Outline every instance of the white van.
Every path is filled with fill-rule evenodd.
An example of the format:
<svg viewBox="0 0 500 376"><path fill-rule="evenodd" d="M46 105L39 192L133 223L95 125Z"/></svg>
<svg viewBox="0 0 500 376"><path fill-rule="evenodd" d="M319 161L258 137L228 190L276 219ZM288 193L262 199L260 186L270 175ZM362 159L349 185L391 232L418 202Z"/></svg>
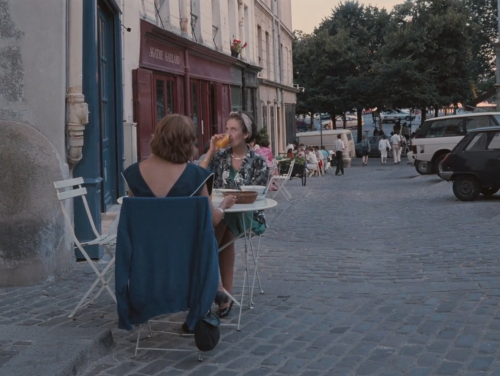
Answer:
<svg viewBox="0 0 500 376"><path fill-rule="evenodd" d="M347 148L344 152L344 159L355 158L356 154L355 149L355 145L353 137L351 130L347 129L338 129L334 130L324 130L322 133L322 143L321 140L321 131L303 132L299 133L298 132L296 136L299 144L304 144L308 146L319 146L317 147L325 146L325 149L332 153L333 149L334 141L337 140L337 135L341 134L341 138Z"/></svg>
<svg viewBox="0 0 500 376"><path fill-rule="evenodd" d="M471 113L433 118L426 120L420 129L416 137L412 141L412 153L408 158L413 158L415 167L418 173L425 175L437 172L439 164L449 152L453 149L469 130L473 129L500 125L500 112L485 112L483 113Z"/></svg>

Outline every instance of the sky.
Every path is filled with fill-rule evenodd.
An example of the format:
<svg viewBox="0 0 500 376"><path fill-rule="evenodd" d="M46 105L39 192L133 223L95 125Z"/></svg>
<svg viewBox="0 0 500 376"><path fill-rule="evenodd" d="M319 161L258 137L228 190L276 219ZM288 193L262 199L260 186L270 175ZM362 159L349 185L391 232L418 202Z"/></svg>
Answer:
<svg viewBox="0 0 500 376"><path fill-rule="evenodd" d="M310 33L319 25L323 18L327 17L332 14L332 9L342 1L340 0L291 0L292 8L292 26L293 30L302 30L303 32ZM359 3L367 5L371 5L391 10L394 5L404 3L404 0L359 0Z"/></svg>

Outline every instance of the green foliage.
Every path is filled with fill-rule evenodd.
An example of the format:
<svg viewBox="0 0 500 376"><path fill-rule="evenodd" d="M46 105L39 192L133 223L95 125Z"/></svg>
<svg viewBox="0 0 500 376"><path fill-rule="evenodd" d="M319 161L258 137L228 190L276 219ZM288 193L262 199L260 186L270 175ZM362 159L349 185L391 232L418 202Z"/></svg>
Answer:
<svg viewBox="0 0 500 376"><path fill-rule="evenodd" d="M259 144L264 140L268 140L269 142L269 135L267 131L267 127L263 127L256 136L256 143Z"/></svg>

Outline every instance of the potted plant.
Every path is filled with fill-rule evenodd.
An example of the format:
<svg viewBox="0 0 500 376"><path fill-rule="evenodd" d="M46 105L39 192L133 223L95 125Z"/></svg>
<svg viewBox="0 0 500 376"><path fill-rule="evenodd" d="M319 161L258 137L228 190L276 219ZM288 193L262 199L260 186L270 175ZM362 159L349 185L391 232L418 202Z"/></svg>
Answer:
<svg viewBox="0 0 500 376"><path fill-rule="evenodd" d="M233 39L233 42L232 42L230 47L231 51L231 56L236 57L238 57L241 52L247 45L246 41L244 44L239 40L235 39Z"/></svg>

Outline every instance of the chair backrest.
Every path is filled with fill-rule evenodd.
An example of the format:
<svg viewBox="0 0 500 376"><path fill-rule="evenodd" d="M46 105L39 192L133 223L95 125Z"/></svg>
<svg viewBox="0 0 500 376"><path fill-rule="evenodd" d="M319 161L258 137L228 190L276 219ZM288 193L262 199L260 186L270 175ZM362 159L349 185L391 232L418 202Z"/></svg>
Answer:
<svg viewBox="0 0 500 376"><path fill-rule="evenodd" d="M74 236L74 240L77 241L76 236L73 229L72 222L66 210L64 203L65 200L70 199L77 197L81 197L83 202L88 219L95 236L99 237L101 233L97 230L86 199L87 189L81 185L85 183L83 177L77 178L69 179L61 181L54 182L54 187L55 187L58 199L61 205L61 208L67 224L71 229ZM75 185L78 188L74 189Z"/></svg>
<svg viewBox="0 0 500 376"><path fill-rule="evenodd" d="M208 197L152 198L125 197L121 209L116 250L115 276L119 319L119 325L127 325L127 319L132 324L142 323L160 314L177 312L185 310L187 301L191 307L186 321L190 327L209 310L216 293L219 279L217 243L215 237Z"/></svg>
<svg viewBox="0 0 500 376"><path fill-rule="evenodd" d="M294 167L295 161L295 159L293 159L290 164L288 171L286 175L287 179L289 179L292 173Z"/></svg>

